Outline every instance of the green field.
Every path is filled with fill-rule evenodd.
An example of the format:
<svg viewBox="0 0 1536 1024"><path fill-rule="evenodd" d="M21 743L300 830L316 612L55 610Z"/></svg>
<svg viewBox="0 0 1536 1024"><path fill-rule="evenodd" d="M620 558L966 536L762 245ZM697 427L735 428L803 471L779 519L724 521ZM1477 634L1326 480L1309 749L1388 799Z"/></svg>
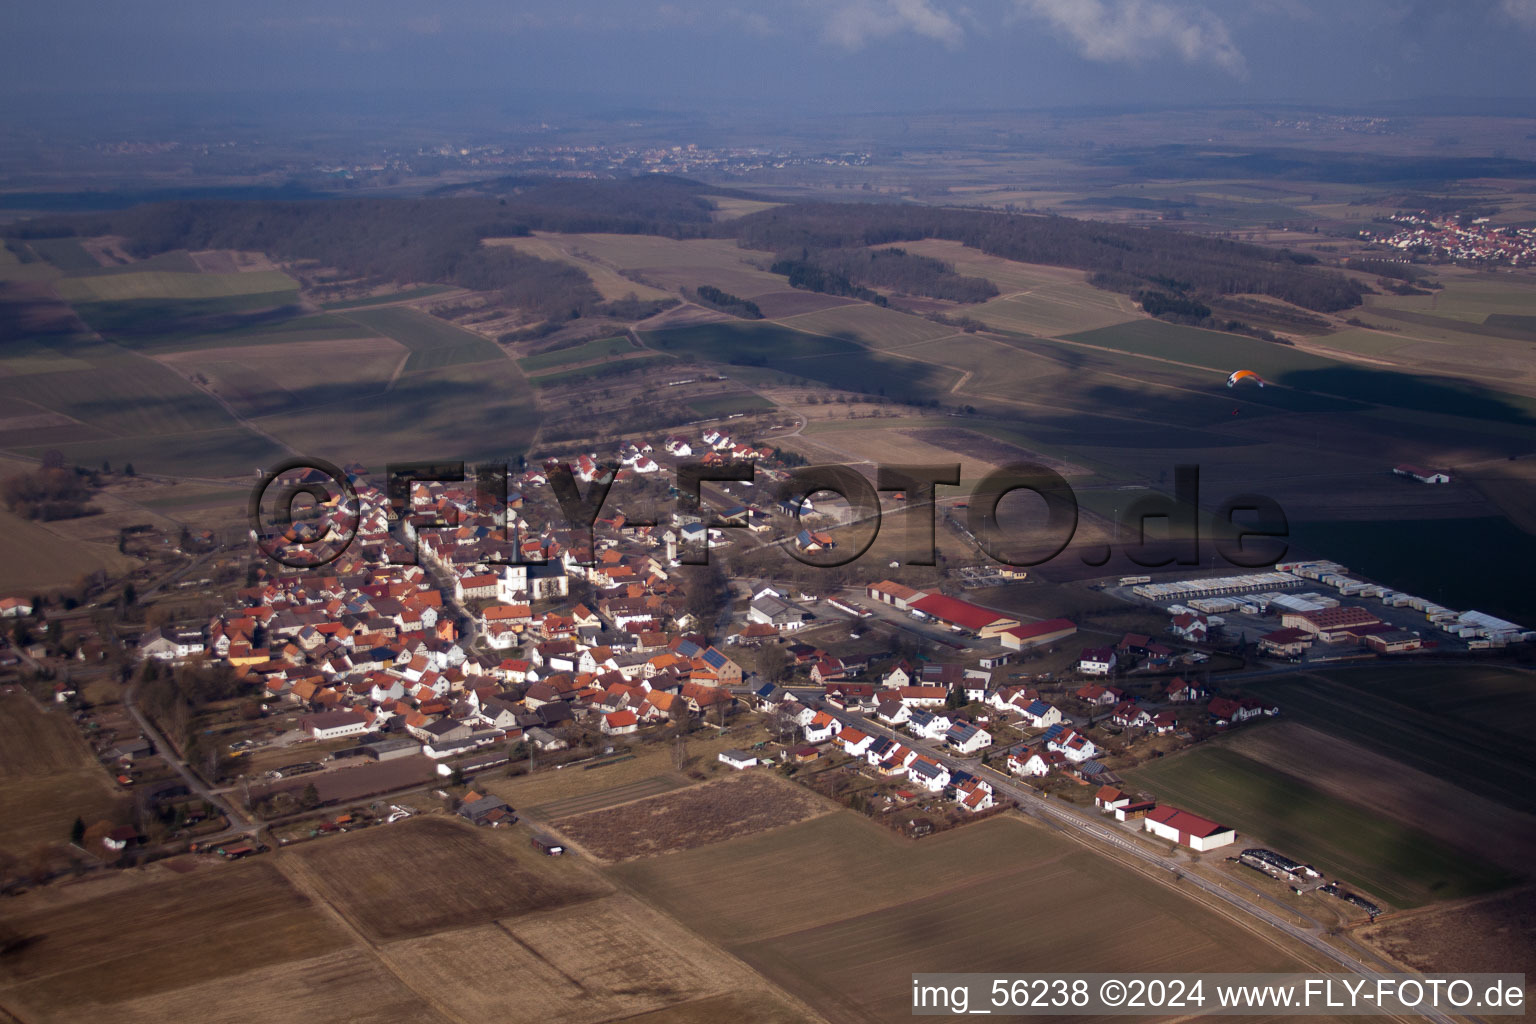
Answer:
<svg viewBox="0 0 1536 1024"><path fill-rule="evenodd" d="M961 374L943 367L875 352L847 340L807 334L767 322L733 322L704 324L643 334L647 346L662 352L740 366L768 368L788 378L818 381L834 388L887 396L898 400L936 397L946 392L957 382Z"/></svg>
<svg viewBox="0 0 1536 1024"><path fill-rule="evenodd" d="M38 258L20 240L12 240L5 244L0 244L0 282L52 280L60 276L58 269ZM27 262L23 262L22 256L11 249L12 244L17 247L29 258Z"/></svg>
<svg viewBox="0 0 1536 1024"><path fill-rule="evenodd" d="M71 237L33 239L28 243L32 251L65 273L100 269L100 263L83 247L78 239Z"/></svg>
<svg viewBox="0 0 1536 1024"><path fill-rule="evenodd" d="M1280 703L1289 718L1361 744L1404 763L1516 809L1536 814L1536 753L1529 742L1528 724L1535 716L1529 691L1521 691L1521 678L1530 683L1529 673L1512 676L1484 666L1396 666L1389 674L1375 669L1318 671L1264 681L1264 694ZM1507 705L1508 713L1499 727L1489 724Z"/></svg>
<svg viewBox="0 0 1536 1024"><path fill-rule="evenodd" d="M239 330L270 330L271 326L293 320L298 310L298 291L250 293L200 299L144 299L107 302L81 302L73 304L75 311L89 327L106 337L129 348L155 350L184 347L187 340Z"/></svg>
<svg viewBox="0 0 1536 1024"><path fill-rule="evenodd" d="M16 379L0 379L0 397L17 401L29 401L116 434L126 436L191 432L217 429L231 425L228 414L212 399L164 366L149 359L122 353L106 345L80 346L70 351L71 356L89 362L90 368L57 373L44 373Z"/></svg>
<svg viewBox="0 0 1536 1024"><path fill-rule="evenodd" d="M1523 277L1505 274L1491 275L1472 273L1460 274L1446 273L1439 278L1445 287L1426 296L1401 296L1387 295L1374 298L1372 304L1431 314L1441 317L1481 324L1492 314L1536 316L1536 292Z"/></svg>
<svg viewBox="0 0 1536 1024"><path fill-rule="evenodd" d="M96 276L134 274L150 271L166 271L184 274L201 274L202 270L190 254L184 250L172 250L155 254L144 259L126 263L97 266L87 271L81 271L71 276Z"/></svg>
<svg viewBox="0 0 1536 1024"><path fill-rule="evenodd" d="M73 303L118 302L140 300L192 300L279 293L296 292L299 284L280 271L217 274L185 273L161 270L152 270L64 278L56 286L61 297Z"/></svg>
<svg viewBox="0 0 1536 1024"><path fill-rule="evenodd" d="M396 340L412 351L403 372L410 373L442 369L446 367L490 361L503 358L502 350L493 342L434 317L405 307L384 307L348 313L348 318L374 332Z"/></svg>
<svg viewBox="0 0 1536 1024"><path fill-rule="evenodd" d="M583 344L539 353L518 359L518 365L526 372L531 374L557 367L600 360L636 352L635 346L625 337L617 336L590 341Z"/></svg>
<svg viewBox="0 0 1536 1024"><path fill-rule="evenodd" d="M1536 315L1489 314L1483 322L1487 326L1495 327L1536 334Z"/></svg>
<svg viewBox="0 0 1536 1024"><path fill-rule="evenodd" d="M569 385L575 383L621 377L655 368L673 361L666 356L654 354L649 354L623 359L615 359L594 365L577 367L566 370L543 374L530 378L532 385L541 388Z"/></svg>
<svg viewBox="0 0 1536 1024"><path fill-rule="evenodd" d="M1068 336L1065 340L1209 369L1215 375L1250 368L1266 380L1294 390L1291 394L1241 385L1232 392L1243 399L1298 412L1316 412L1339 408L1334 399L1378 404L1408 410L1453 415L1507 423L1536 424L1536 401L1517 395L1491 391L1459 380L1434 378L1338 362L1278 344L1152 320L1143 320Z"/></svg>
<svg viewBox="0 0 1536 1024"><path fill-rule="evenodd" d="M700 416L710 418L728 417L736 414L766 411L775 408L774 404L761 396L750 393L701 397L688 400L686 405Z"/></svg>
<svg viewBox="0 0 1536 1024"><path fill-rule="evenodd" d="M1222 747L1206 745L1124 773L1129 782L1151 793L1157 800L1219 821L1237 829L1244 843L1260 844L1312 864L1329 877L1339 877L1402 908L1443 899L1455 899L1497 889L1511 881L1502 871L1364 806L1343 802L1298 779L1272 771L1258 762Z"/></svg>
<svg viewBox="0 0 1536 1024"><path fill-rule="evenodd" d="M158 353L307 341L326 341L352 339L372 336L372 331L348 318L332 314L316 314L285 317L254 317L240 325L209 334L182 335L172 340L154 343L154 350Z"/></svg>
<svg viewBox="0 0 1536 1024"><path fill-rule="evenodd" d="M321 304L321 308L328 311L335 311L359 309L428 297L452 290L450 285L424 285L393 293L365 298L338 301Z"/></svg>

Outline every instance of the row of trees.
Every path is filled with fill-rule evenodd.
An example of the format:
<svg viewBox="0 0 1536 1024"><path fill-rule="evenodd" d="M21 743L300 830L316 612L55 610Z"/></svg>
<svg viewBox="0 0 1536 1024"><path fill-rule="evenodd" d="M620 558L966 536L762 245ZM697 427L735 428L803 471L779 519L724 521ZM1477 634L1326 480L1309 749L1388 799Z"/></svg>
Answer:
<svg viewBox="0 0 1536 1024"><path fill-rule="evenodd" d="M763 314L756 303L710 285L700 285L694 291L694 297L702 304L737 317L752 320L763 319Z"/></svg>
<svg viewBox="0 0 1536 1024"><path fill-rule="evenodd" d="M895 247L883 249L848 249L821 251L814 254L802 250L799 259L811 262L829 272L865 286L955 302L974 303L985 301L998 295L998 288L987 278L959 275L953 265L938 259L917 255Z"/></svg>
<svg viewBox="0 0 1536 1024"><path fill-rule="evenodd" d="M862 248L930 238L953 240L995 256L1025 262L1076 268L1096 274L1096 285L1124 292L1156 286L1160 280L1178 279L1197 295L1262 294L1318 311L1330 312L1358 305L1367 289L1352 278L1317 266L1313 256L1166 229L1110 224L1059 217L1000 214L984 211L887 204L841 204L803 203L761 211L721 226L732 230L743 247L780 253Z"/></svg>

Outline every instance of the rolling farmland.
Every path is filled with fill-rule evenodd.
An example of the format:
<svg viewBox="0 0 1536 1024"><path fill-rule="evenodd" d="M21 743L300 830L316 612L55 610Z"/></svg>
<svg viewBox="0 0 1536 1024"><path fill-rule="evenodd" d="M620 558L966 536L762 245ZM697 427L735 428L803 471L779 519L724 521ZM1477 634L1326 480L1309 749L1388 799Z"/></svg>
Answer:
<svg viewBox="0 0 1536 1024"><path fill-rule="evenodd" d="M446 367L495 360L503 357L502 351L495 343L424 313L404 307L385 307L351 312L347 317L373 333L391 338L411 350L411 355L404 369L405 373L442 369Z"/></svg>
<svg viewBox="0 0 1536 1024"><path fill-rule="evenodd" d="M648 346L663 352L708 361L759 367L771 366L774 373L821 382L831 387L900 399L935 394L949 390L960 376L957 372L919 361L903 359L868 350L850 341L807 334L765 322L726 322L650 332L642 336Z"/></svg>
<svg viewBox="0 0 1536 1024"><path fill-rule="evenodd" d="M795 330L852 340L873 349L903 348L914 344L952 336L957 333L953 328L899 311L860 302L782 318L778 321Z"/></svg>
<svg viewBox="0 0 1536 1024"><path fill-rule="evenodd" d="M1041 971L1081 969L1083 963L1113 963L1126 970L1174 970L1193 961L1212 971L1296 969L1298 960L1183 895L1034 825L1007 816L913 843L857 815L844 811L792 826L703 848L614 866L609 873L824 1013L832 1021L889 1021L909 1012L910 975L916 964L933 971L1008 971L1024 964ZM772 901L739 879L772 879L789 863L796 866L793 884L776 884ZM1025 926L1024 921L1052 921L1051 927Z"/></svg>
<svg viewBox="0 0 1536 1024"><path fill-rule="evenodd" d="M642 300L671 298L673 293L628 279L606 265L583 255L584 250L578 238L556 234L537 233L528 237L482 238L482 245L512 247L525 254L574 266L586 273L604 301L620 300L632 295Z"/></svg>
<svg viewBox="0 0 1536 1024"><path fill-rule="evenodd" d="M300 870L338 911L374 942L419 936L449 927L460 927L534 912L553 910L595 898L603 891L566 868L564 863L543 858L524 844L490 842L465 823L429 817L349 836L343 841L317 844L297 850Z"/></svg>

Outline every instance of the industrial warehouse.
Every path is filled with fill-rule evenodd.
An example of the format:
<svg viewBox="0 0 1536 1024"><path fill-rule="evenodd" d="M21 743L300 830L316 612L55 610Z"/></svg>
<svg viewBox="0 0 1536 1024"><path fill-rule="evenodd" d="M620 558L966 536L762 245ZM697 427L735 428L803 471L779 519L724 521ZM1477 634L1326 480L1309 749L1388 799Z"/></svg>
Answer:
<svg viewBox="0 0 1536 1024"><path fill-rule="evenodd" d="M1394 655L1429 649L1488 650L1536 640L1536 631L1478 610L1457 611L1428 599L1354 577L1345 566L1329 560L1278 562L1271 571L1151 582L1127 577L1109 591L1129 600L1154 604L1170 616L1170 631L1186 641L1205 642L1220 630L1231 639L1256 642L1264 654L1292 660L1337 660L1339 648L1360 648L1375 655ZM1316 583L1329 590L1300 590Z"/></svg>

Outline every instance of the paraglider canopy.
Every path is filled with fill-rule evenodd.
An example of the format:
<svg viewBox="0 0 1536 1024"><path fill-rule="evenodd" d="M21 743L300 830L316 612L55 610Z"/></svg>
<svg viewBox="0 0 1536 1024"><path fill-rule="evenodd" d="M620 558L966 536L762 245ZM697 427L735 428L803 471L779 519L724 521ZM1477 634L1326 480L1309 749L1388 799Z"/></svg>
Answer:
<svg viewBox="0 0 1536 1024"><path fill-rule="evenodd" d="M1227 380L1227 387L1232 388L1238 383L1245 380L1250 380L1258 384L1261 388L1265 386L1265 382L1257 374L1250 370L1239 370L1232 373Z"/></svg>

